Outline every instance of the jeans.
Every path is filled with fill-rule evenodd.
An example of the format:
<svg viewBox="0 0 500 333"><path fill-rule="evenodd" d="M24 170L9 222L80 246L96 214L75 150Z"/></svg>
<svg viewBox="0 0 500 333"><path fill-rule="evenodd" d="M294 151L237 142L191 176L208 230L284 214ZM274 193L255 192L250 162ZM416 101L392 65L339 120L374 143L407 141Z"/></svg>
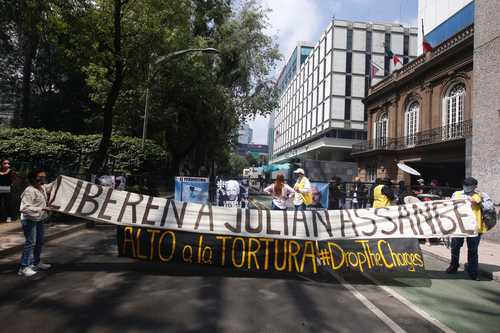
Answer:
<svg viewBox="0 0 500 333"><path fill-rule="evenodd" d="M468 271L470 274L477 275L478 273L478 247L480 242L481 234L477 235L479 236L473 237L468 237L466 238L468 253L468 261L467 259L468 267ZM464 238L452 238L451 245L451 266L458 268L459 266L460 249L464 243Z"/></svg>
<svg viewBox="0 0 500 333"><path fill-rule="evenodd" d="M22 254L20 265L22 269L23 268L32 265L37 265L40 261L40 257L42 249L44 233L44 221L35 221L24 219L21 222L26 241ZM31 260L31 256L33 253L33 260Z"/></svg>
<svg viewBox="0 0 500 333"><path fill-rule="evenodd" d="M303 203L299 205L294 205L295 207L296 212L297 210L304 211L306 210L306 207L304 203Z"/></svg>

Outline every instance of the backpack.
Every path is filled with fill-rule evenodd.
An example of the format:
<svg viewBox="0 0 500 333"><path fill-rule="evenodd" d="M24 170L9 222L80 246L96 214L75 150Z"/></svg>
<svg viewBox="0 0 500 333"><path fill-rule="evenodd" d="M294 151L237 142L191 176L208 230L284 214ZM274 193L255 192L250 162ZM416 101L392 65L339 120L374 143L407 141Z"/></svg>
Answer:
<svg viewBox="0 0 500 333"><path fill-rule="evenodd" d="M484 206L485 205L481 204L481 213L483 222L487 230L488 231L495 227L497 223L497 213L495 208L494 207L493 202L491 202L492 209L484 209ZM486 195L482 193L481 192L481 196L484 201L491 201L491 199Z"/></svg>

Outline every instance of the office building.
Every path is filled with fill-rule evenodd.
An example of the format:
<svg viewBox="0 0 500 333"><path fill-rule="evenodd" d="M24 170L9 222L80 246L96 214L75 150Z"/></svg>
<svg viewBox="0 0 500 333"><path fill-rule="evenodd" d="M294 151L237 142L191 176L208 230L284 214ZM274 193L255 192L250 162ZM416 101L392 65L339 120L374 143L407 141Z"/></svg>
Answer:
<svg viewBox="0 0 500 333"><path fill-rule="evenodd" d="M278 108L273 114L270 122L273 126L271 163L282 163L293 160L352 161L350 154L352 145L367 138L366 126L367 116L362 100L366 96L369 86L378 82L392 71L413 60L417 53L417 29L394 24L365 23L334 20L329 25L312 49L307 57L300 59L303 63L298 67L297 47L282 73L278 85L281 94ZM400 62L395 63L386 50L391 50ZM288 74L290 69L296 68L294 75Z"/></svg>

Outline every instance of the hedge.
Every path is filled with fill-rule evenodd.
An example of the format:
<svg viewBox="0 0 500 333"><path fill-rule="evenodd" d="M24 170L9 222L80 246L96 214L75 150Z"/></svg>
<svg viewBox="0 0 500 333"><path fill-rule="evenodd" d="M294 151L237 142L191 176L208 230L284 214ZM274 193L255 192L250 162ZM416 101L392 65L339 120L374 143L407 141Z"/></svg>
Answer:
<svg viewBox="0 0 500 333"><path fill-rule="evenodd" d="M101 135L76 135L66 132L56 131L52 132L42 129L20 128L22 129L0 129L0 157L10 159L13 165L22 168L37 166L41 166L54 172L69 174L82 174L87 171L94 155L97 151ZM121 136L114 135L109 150L107 165L110 172L128 175L156 172L166 164L167 158L167 153L162 147L148 140L143 150L140 138Z"/></svg>

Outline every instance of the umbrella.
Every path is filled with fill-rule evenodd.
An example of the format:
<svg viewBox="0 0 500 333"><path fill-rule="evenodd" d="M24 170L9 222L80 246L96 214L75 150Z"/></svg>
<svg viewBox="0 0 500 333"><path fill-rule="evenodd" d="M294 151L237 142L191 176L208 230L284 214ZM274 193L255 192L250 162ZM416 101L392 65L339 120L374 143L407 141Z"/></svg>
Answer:
<svg viewBox="0 0 500 333"><path fill-rule="evenodd" d="M417 171L409 166L403 163L399 162L400 163L397 163L398 168L407 173L417 176L421 176L421 174Z"/></svg>

